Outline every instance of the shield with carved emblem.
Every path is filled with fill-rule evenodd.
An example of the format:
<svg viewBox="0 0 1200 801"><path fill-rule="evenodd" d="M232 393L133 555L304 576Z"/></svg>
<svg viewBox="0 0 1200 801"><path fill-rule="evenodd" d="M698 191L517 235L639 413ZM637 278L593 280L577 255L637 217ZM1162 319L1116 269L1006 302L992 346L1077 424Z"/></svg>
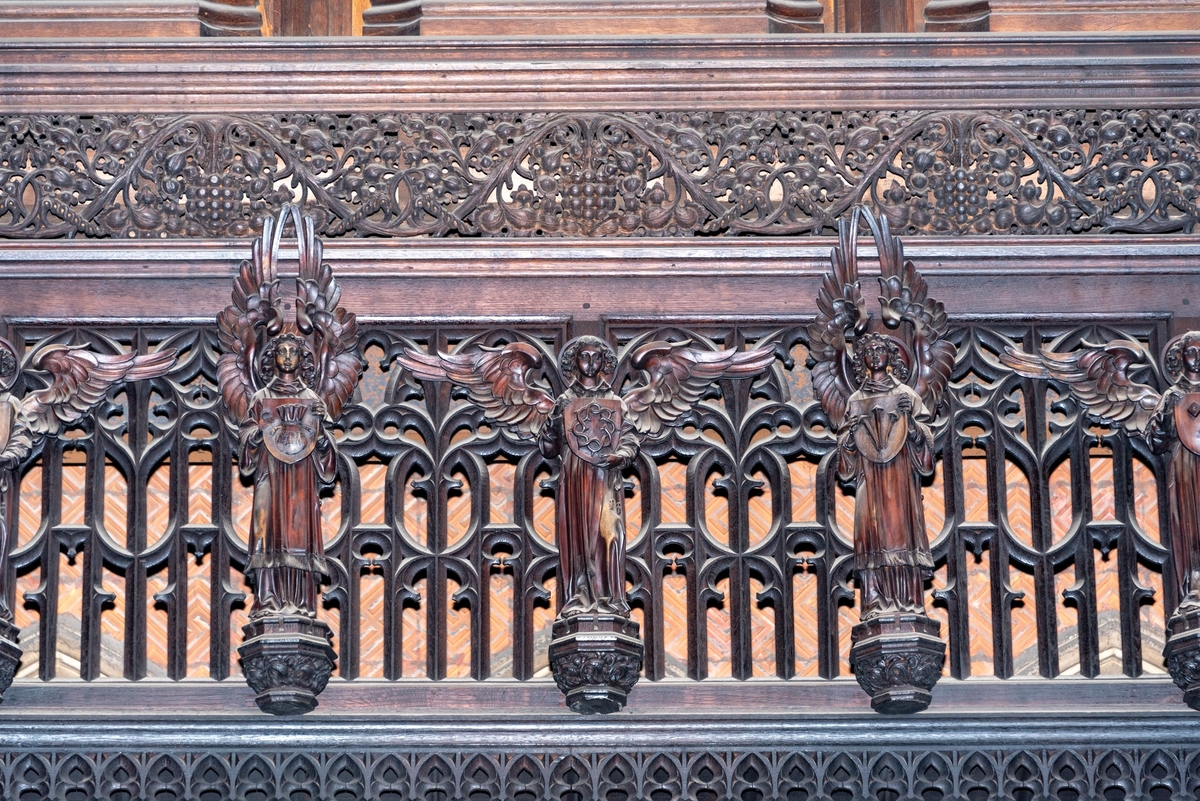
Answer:
<svg viewBox="0 0 1200 801"><path fill-rule="evenodd" d="M1175 407L1174 412L1177 435L1185 447L1194 453L1200 455L1200 393L1186 393L1180 398Z"/></svg>
<svg viewBox="0 0 1200 801"><path fill-rule="evenodd" d="M908 415L900 409L900 401L903 396L899 392L864 397L852 400L848 408L848 418L861 420L853 433L855 444L862 455L870 461L879 464L888 463L897 457L904 446L908 433Z"/></svg>
<svg viewBox="0 0 1200 801"><path fill-rule="evenodd" d="M265 445L271 455L283 462L293 464L308 456L314 450L321 423L319 416L313 411L314 399L292 398L262 399L261 424Z"/></svg>
<svg viewBox="0 0 1200 801"><path fill-rule="evenodd" d="M564 410L563 421L567 442L571 450L585 461L594 464L602 464L606 457L614 453L619 445L622 422L622 401L618 398L578 398L571 401Z"/></svg>

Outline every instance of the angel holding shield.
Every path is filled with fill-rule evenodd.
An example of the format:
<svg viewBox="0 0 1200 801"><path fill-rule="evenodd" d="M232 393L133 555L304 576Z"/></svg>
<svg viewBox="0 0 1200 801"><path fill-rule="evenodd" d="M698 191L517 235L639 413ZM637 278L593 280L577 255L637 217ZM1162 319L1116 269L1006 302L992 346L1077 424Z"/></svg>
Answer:
<svg viewBox="0 0 1200 801"><path fill-rule="evenodd" d="M223 352L218 364L218 376L224 401L239 429L239 470L255 482L247 574L256 592L251 618L283 613L316 616L320 577L328 574L321 534L318 491L335 480L337 448L327 426L338 416L361 376L362 364L356 352L357 324L354 315L339 306L340 294L328 265L321 265L322 243L315 237L313 220L289 205L278 220L266 219L263 235L255 243L252 260L242 263L231 303L218 317ZM279 248L287 220L294 220L300 261L295 294L285 300L276 274ZM295 312L289 321L284 314L294 303Z"/></svg>
<svg viewBox="0 0 1200 801"><path fill-rule="evenodd" d="M885 612L924 611L923 581L933 567L925 526L920 480L934 471L933 437L930 427L952 368L955 349L945 338L948 325L943 304L928 297L926 282L910 261L904 261L900 240L890 235L886 219L876 220L864 209L858 209L841 225L839 246L832 253L832 272L826 275L818 300L818 315L808 329L814 387L825 412L838 434L838 477L855 491L855 568L861 591L861 618L866 619ZM880 258L881 318L873 321L866 310L857 275L856 239L859 216L864 215L875 236ZM895 328L901 336L884 333Z"/></svg>
<svg viewBox="0 0 1200 801"><path fill-rule="evenodd" d="M923 581L934 568L925 527L920 480L934 472L933 436L928 424L931 418L920 396L905 383L910 374L896 339L870 332L857 339L851 359L858 388L848 399L845 422L838 436L838 477L856 490L854 533L855 564L862 595L862 616L866 618L880 612L924 611Z"/></svg>
<svg viewBox="0 0 1200 801"><path fill-rule="evenodd" d="M642 647L626 600L624 486L622 471L632 463L644 438L662 436L668 427L678 425L716 379L753 377L771 365L775 353L771 346L749 351L702 350L684 342L655 341L635 348L628 363L642 379L622 397L612 385L620 365L612 345L597 337L584 335L567 342L559 359L559 379L564 390L557 396L532 378L545 362L536 347L522 341L495 348L472 346L452 354L427 354L409 347L396 361L421 380L448 380L467 389L470 400L482 408L485 420L508 428L516 437L536 441L543 456L560 461L559 482L556 497L556 536L559 552L559 615L550 657L559 685L576 711L605 712L621 708L627 692L637 680ZM611 648L594 651L569 647L570 627L586 617L589 633L606 628L612 635Z"/></svg>
<svg viewBox="0 0 1200 801"><path fill-rule="evenodd" d="M248 572L255 577L254 616L291 612L316 615L318 578L328 575L320 529L319 488L331 485L336 477L336 445L325 428L330 421L321 400L311 388L316 378L313 357L302 337L284 333L270 340L261 354L259 371L266 384L255 393L239 432L239 467L242 474L253 478L255 490L250 535Z"/></svg>
<svg viewBox="0 0 1200 801"><path fill-rule="evenodd" d="M934 437L930 426L936 414L954 362L955 348L946 338L948 322L943 304L928 297L927 285L911 261L904 261L901 241L890 234L886 218L877 220L861 206L840 224L839 245L831 253L831 268L817 297L818 314L808 330L813 387L838 438L834 463L839 477L855 494L854 570L860 589L860 623L853 628L850 658L857 679L879 712L914 712L927 707L944 662L945 645L940 638L940 625L926 615L923 585L934 567L925 526L921 481L935 471ZM874 236L879 255L881 315L875 320L868 315L858 279L857 236L860 219L865 219Z"/></svg>

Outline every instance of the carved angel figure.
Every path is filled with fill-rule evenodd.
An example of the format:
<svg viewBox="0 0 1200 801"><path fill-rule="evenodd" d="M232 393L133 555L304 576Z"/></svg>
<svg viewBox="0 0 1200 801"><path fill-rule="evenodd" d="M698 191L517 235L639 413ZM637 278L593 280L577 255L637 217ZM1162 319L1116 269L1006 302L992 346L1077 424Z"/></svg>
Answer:
<svg viewBox="0 0 1200 801"><path fill-rule="evenodd" d="M1131 379L1133 371L1152 365L1152 358L1143 345L1133 340L1119 340L1104 344L1083 343L1083 347L1071 353L1055 353L1043 349L1035 356L1010 346L1001 361L1025 377L1055 380L1068 386L1072 395L1091 416L1109 425L1124 427L1129 433L1142 436L1156 454L1170 454L1168 486L1171 544L1181 607L1200 605L1200 420L1200 332L1190 331L1171 340L1163 351L1162 371L1172 385L1161 395L1151 387Z"/></svg>
<svg viewBox="0 0 1200 801"><path fill-rule="evenodd" d="M338 306L340 294L328 265L321 265L322 246L315 234L313 220L288 205L277 221L267 219L262 237L254 242L253 259L242 263L231 303L218 317L222 352L217 369L223 400L239 428L239 470L255 481L247 573L256 593L251 618L280 613L316 616L321 578L328 575L320 528L319 489L335 481L337 449L329 428L356 387L363 368L357 353L357 323L353 314ZM294 223L298 240L299 270L294 293L285 297L276 273L280 242L289 217ZM288 320L283 313L294 304L294 316Z"/></svg>
<svg viewBox="0 0 1200 801"><path fill-rule="evenodd" d="M934 471L933 435L930 428L953 365L955 347L945 339L947 320L943 304L928 297L926 283L911 261L904 261L900 240L890 235L886 218L876 221L867 209L858 209L840 225L839 245L831 253L832 267L818 295L818 315L808 330L814 387L826 414L837 431L837 470L840 480L855 490L854 565L860 588L863 620L885 613L924 612L923 582L933 567L925 526L920 480ZM856 244L860 213L873 232L880 256L881 317L873 321L866 310L857 273ZM899 329L899 336L885 333L887 329Z"/></svg>
<svg viewBox="0 0 1200 801"><path fill-rule="evenodd" d="M753 376L770 365L775 355L772 348L743 351L708 351L689 347L690 342L655 341L635 349L629 364L641 372L642 382L620 397L611 384L618 370L618 357L610 344L594 336L582 336L567 342L558 361L563 392L555 397L549 389L533 382L531 374L542 367L542 358L533 346L518 342L497 348L473 348L461 353L429 355L409 348L397 361L420 380L448 380L466 388L472 401L483 408L486 420L507 427L520 438L536 440L543 455L560 460L560 481L557 496L557 540L560 558L560 615L564 618L586 613L629 615L625 584L625 520L622 470L634 460L644 438L661 436L668 426L677 425L714 380Z"/></svg>
<svg viewBox="0 0 1200 801"><path fill-rule="evenodd" d="M18 470L39 439L58 435L63 426L76 423L105 398L110 388L122 382L154 378L165 374L175 363L176 350L170 348L146 356L133 353L110 355L94 353L81 346L50 345L40 349L29 361L29 368L49 374L46 387L17 398L11 392L20 371L16 350L10 342L0 337L0 561L0 582L7 582L8 574L10 504L15 498ZM12 621L11 588L0 587L0 619Z"/></svg>

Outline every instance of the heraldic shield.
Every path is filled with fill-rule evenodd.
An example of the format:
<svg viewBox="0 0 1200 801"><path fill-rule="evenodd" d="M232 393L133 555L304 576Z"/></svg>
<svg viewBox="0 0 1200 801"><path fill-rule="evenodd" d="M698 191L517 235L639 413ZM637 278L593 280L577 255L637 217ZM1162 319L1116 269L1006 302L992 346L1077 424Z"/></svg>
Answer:
<svg viewBox="0 0 1200 801"><path fill-rule="evenodd" d="M622 424L622 401L618 398L576 398L569 403L564 412L564 429L569 447L575 454L588 463L602 466L606 458L616 451L619 444Z"/></svg>
<svg viewBox="0 0 1200 801"><path fill-rule="evenodd" d="M313 409L315 399L280 398L262 400L262 426L264 443L270 454L284 463L293 464L307 457L314 449L321 421Z"/></svg>
<svg viewBox="0 0 1200 801"><path fill-rule="evenodd" d="M1200 455L1200 393L1185 393L1179 400L1174 409L1175 422L1178 438L1188 450Z"/></svg>
<svg viewBox="0 0 1200 801"><path fill-rule="evenodd" d="M847 412L848 419L860 421L853 434L855 444L862 455L871 462L882 464L890 462L901 452L908 434L908 415L900 409L901 393L872 396L851 400Z"/></svg>

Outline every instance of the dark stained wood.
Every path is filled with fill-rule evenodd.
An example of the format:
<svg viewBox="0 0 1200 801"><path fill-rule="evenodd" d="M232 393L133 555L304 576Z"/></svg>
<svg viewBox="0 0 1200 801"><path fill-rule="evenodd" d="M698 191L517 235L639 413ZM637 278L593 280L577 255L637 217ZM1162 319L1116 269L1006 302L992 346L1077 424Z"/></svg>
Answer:
<svg viewBox="0 0 1200 801"><path fill-rule="evenodd" d="M364 36L420 36L421 0L404 0L404 2L387 2L387 0L371 0L371 6L362 10L362 31Z"/></svg>
<svg viewBox="0 0 1200 801"><path fill-rule="evenodd" d="M897 39L846 36L644 40L437 42L407 38L363 43L265 40L232 44L208 41L190 46L110 44L0 43L0 77L6 88L0 108L13 113L53 109L58 112L265 111L326 108L351 111L508 108L564 110L866 108L923 109L1098 105L1104 107L1187 107L1200 101L1200 36L981 38L938 36ZM1071 59L1070 73L1061 70L1062 59Z"/></svg>
<svg viewBox="0 0 1200 801"><path fill-rule="evenodd" d="M679 2L635 0L606 0L584 3L567 0L423 0L420 32L422 36L530 36L563 35L584 36L607 35L635 36L658 35L717 35L766 33L768 28L762 0L683 0Z"/></svg>
<svg viewBox="0 0 1200 801"><path fill-rule="evenodd" d="M196 0L71 0L32 2L21 0L0 0L0 35L9 38L50 38L73 37L96 39L115 37L193 37L201 35L201 7L206 3Z"/></svg>
<svg viewBox="0 0 1200 801"><path fill-rule="evenodd" d="M257 0L200 0L199 15L202 27L201 35L209 37L256 37L261 35L263 23L262 15L259 9Z"/></svg>
<svg viewBox="0 0 1200 801"><path fill-rule="evenodd" d="M823 4L815 0L767 0L766 11L769 33L823 33L826 29L826 10Z"/></svg>
<svg viewBox="0 0 1200 801"><path fill-rule="evenodd" d="M992 14L990 28L993 32L1025 32L1034 33L1057 32L1168 31L1195 30L1200 28L1200 7L1196 3L1176 0L1147 0L1143 3L1132 0L991 0Z"/></svg>
<svg viewBox="0 0 1200 801"><path fill-rule="evenodd" d="M923 14L924 18L924 32L977 32L990 30L990 16L991 12L989 0L932 0L925 7Z"/></svg>

